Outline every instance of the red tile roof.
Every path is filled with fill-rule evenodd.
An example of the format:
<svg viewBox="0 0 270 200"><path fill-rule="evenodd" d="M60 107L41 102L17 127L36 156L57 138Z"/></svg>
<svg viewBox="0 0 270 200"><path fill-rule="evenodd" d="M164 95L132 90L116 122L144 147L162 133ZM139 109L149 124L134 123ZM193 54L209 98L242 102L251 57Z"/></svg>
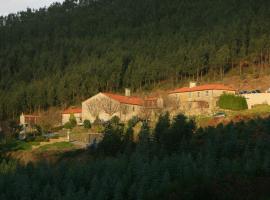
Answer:
<svg viewBox="0 0 270 200"><path fill-rule="evenodd" d="M64 114L72 114L81 113L82 111L82 109L80 108L69 108L65 110L61 113Z"/></svg>
<svg viewBox="0 0 270 200"><path fill-rule="evenodd" d="M146 96L145 101L153 101L158 100L158 97L154 97L150 96L152 97L147 97Z"/></svg>
<svg viewBox="0 0 270 200"><path fill-rule="evenodd" d="M229 87L222 84L205 84L207 85L203 85L190 88L188 87L179 88L169 92L169 94L177 93L192 92L196 91L213 90L222 90L231 91L235 91L235 89Z"/></svg>
<svg viewBox="0 0 270 200"><path fill-rule="evenodd" d="M126 104L134 105L138 105L142 106L144 101L141 98L132 96L126 96L110 93L102 93L105 95L112 99L113 99L121 103Z"/></svg>

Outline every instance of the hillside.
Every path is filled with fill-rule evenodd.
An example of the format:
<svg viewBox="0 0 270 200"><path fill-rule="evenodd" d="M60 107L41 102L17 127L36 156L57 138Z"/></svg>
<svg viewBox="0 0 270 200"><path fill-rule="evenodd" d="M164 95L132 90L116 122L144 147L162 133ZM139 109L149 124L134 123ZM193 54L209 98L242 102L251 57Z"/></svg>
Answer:
<svg viewBox="0 0 270 200"><path fill-rule="evenodd" d="M47 9L43 8L35 11L30 10L0 18L0 118L5 118L16 115L22 111L32 111L40 108L45 109L52 106L66 106L77 103L99 91L120 91L125 87L130 87L133 91L152 88L164 81L169 81L176 85L191 79L209 81L221 81L227 72L236 71L242 76L247 65L255 75L259 76L268 73L270 60L269 52L270 44L269 35L270 29L269 0L243 0L188 0L173 0L169 1L157 0L79 0L66 0L63 4L55 3Z"/></svg>

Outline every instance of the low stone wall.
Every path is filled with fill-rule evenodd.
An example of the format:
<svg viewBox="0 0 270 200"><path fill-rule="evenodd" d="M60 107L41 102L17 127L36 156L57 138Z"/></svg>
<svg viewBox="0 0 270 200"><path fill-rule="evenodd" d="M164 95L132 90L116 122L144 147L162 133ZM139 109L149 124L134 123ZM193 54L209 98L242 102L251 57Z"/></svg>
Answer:
<svg viewBox="0 0 270 200"><path fill-rule="evenodd" d="M74 141L87 144L90 145L94 143L97 143L101 141L103 137L103 134L99 133L91 133L85 132L87 133L70 133L69 140L70 142Z"/></svg>
<svg viewBox="0 0 270 200"><path fill-rule="evenodd" d="M257 93L253 94L247 94L241 95L245 97L247 101L248 107L250 109L255 105L263 104L267 104L270 105L270 93Z"/></svg>

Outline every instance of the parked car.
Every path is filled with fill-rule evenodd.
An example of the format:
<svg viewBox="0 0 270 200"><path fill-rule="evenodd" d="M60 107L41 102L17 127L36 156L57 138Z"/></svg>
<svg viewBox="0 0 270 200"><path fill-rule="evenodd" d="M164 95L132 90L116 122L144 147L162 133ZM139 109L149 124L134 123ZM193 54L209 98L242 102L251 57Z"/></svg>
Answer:
<svg viewBox="0 0 270 200"><path fill-rule="evenodd" d="M252 90L251 92L252 94L261 93L261 91L259 90Z"/></svg>
<svg viewBox="0 0 270 200"><path fill-rule="evenodd" d="M238 94L242 95L243 94L248 94L248 91L245 90L241 90L241 92L240 90Z"/></svg>
<svg viewBox="0 0 270 200"><path fill-rule="evenodd" d="M222 112L218 112L214 114L213 117L216 118L225 118L226 117L226 113Z"/></svg>

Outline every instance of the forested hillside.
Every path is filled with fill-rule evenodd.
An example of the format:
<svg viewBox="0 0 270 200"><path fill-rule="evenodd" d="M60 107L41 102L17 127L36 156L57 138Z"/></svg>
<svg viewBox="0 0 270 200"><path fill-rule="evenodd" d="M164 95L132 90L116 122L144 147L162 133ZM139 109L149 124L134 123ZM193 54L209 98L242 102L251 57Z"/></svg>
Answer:
<svg viewBox="0 0 270 200"><path fill-rule="evenodd" d="M270 0L264 0L135 0L66 0L63 4L55 3L48 8L34 11L30 10L0 18L0 118L8 117L25 110L45 109L51 106L71 105L101 90L118 91L125 87L129 87L133 90L150 87L161 81L170 79L176 83L193 78L198 79L205 75L217 80L222 78L227 71L234 67L239 67L243 61L259 66L261 74L269 64L270 36Z"/></svg>
<svg viewBox="0 0 270 200"><path fill-rule="evenodd" d="M138 140L135 144L133 129L134 124L130 123L127 129L117 122L110 121L106 126L104 138L97 148L91 148L87 151L83 151L83 158L75 159L81 152L57 153L63 158L56 163L42 161L38 164L29 163L25 166L17 163L9 158L0 157L0 200L90 200L180 200L199 200L203 199L214 200L264 200L269 199L270 193L269 189L270 179L270 136L269 132L270 118L252 120L245 122L231 123L225 126L210 127L203 129L195 129L194 122L181 115L176 116L173 120L168 119L170 115L166 114L160 117L155 129L151 130L145 121L138 135Z"/></svg>

